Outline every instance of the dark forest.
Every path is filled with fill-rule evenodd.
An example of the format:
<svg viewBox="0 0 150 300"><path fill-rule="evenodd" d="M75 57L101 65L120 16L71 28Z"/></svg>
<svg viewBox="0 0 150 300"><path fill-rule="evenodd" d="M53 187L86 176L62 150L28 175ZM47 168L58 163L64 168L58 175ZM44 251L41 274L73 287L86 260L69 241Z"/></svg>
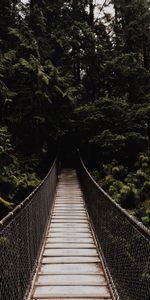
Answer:
<svg viewBox="0 0 150 300"><path fill-rule="evenodd" d="M25 4L18 0L0 0L0 7L0 210L1 219L28 195L41 181L50 167L58 150L62 158L62 165L76 167L76 149L79 148L82 156L92 175L98 183L110 196L133 216L145 225L150 226L150 15L149 0L109 0L101 1L96 5L94 0L75 0L69 1L57 0L31 0Z"/></svg>

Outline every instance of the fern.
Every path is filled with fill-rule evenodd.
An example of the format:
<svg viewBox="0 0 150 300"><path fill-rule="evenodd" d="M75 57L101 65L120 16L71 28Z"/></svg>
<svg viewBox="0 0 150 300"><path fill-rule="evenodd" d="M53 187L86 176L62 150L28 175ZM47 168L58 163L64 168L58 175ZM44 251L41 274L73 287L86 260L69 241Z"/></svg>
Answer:
<svg viewBox="0 0 150 300"><path fill-rule="evenodd" d="M0 204L4 206L5 207L6 207L10 210L12 210L14 208L15 204L11 202L9 202L5 200L1 197L0 198Z"/></svg>

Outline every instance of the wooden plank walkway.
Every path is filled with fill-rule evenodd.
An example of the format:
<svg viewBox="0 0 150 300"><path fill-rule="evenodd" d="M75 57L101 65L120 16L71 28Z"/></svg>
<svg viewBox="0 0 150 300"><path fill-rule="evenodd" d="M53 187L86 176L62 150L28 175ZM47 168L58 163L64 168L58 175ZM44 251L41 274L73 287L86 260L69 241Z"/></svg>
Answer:
<svg viewBox="0 0 150 300"><path fill-rule="evenodd" d="M101 260L98 254L89 223L89 221L80 187L75 170L68 169L70 170L63 170L59 178L54 207L50 224L49 224L44 244L39 263L30 294L29 299L35 300L62 299L68 299L72 300L76 299L91 299L112 300L111 292L106 279Z"/></svg>

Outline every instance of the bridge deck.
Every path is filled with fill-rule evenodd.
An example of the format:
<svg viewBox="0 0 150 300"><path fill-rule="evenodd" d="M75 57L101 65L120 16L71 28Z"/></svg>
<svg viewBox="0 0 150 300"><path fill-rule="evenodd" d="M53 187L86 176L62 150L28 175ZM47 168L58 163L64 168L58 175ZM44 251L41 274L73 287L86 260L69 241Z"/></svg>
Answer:
<svg viewBox="0 0 150 300"><path fill-rule="evenodd" d="M81 299L100 299L111 300L112 298L102 265L101 259L98 254L89 223L88 215L87 215L82 194L76 174L75 170L63 170L59 178L55 202L51 221L48 227L42 252L29 299L35 300L62 299Z"/></svg>

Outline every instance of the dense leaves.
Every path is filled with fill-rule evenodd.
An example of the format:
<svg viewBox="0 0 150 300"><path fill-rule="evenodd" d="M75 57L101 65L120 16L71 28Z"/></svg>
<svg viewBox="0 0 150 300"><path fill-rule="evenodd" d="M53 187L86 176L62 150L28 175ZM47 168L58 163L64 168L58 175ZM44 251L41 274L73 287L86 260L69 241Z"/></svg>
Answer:
<svg viewBox="0 0 150 300"><path fill-rule="evenodd" d="M149 31L150 14L148 8L148 1L138 0L126 1L122 0L100 1L96 8L95 1L66 1L30 0L24 5L20 0L8 1L1 1L0 8L0 104L1 108L0 115L1 126L0 130L1 154L0 204L10 209L20 201L38 182L48 168L58 147L61 147L62 156L68 163L68 158L75 152L75 148L79 147L91 169L95 169L99 179L101 174L102 184L113 197L117 201L125 207L135 210L135 214L146 224L148 220L147 206L149 202L149 179L147 171L137 166L142 153L149 160L150 110L150 77L149 68L150 64L149 55L150 48ZM101 172L103 164L107 170L107 175ZM141 176L141 181L133 182L137 176ZM145 172L144 178L136 172ZM123 175L116 175L118 171L126 173Z"/></svg>
<svg viewBox="0 0 150 300"><path fill-rule="evenodd" d="M132 215L136 217L140 220L146 225L150 225L150 160L148 156L144 154L141 154L131 170L127 164L119 165L117 161L113 160L110 164L105 165L101 165L100 171L93 172L93 175L98 182L112 197L118 203L124 208L128 210Z"/></svg>

